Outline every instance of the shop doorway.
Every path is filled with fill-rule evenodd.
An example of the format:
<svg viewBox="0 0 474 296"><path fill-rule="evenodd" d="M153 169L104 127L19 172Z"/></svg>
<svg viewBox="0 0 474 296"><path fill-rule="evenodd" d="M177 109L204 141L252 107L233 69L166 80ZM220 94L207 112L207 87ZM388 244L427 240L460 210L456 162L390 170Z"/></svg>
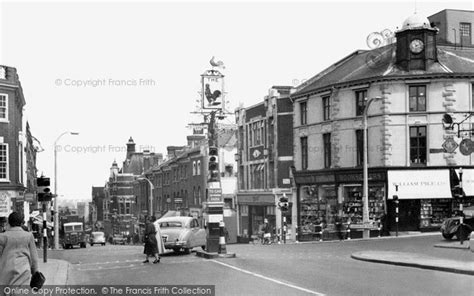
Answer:
<svg viewBox="0 0 474 296"><path fill-rule="evenodd" d="M263 206L249 206L249 236L253 235L257 235L260 229L261 225L263 225L264 217L264 213L265 207Z"/></svg>
<svg viewBox="0 0 474 296"><path fill-rule="evenodd" d="M416 199L403 199L399 201L399 216L398 231L418 231L420 223L420 200ZM395 203L392 199L388 203L388 209L390 225L389 231L396 231L396 222L395 218L396 210Z"/></svg>

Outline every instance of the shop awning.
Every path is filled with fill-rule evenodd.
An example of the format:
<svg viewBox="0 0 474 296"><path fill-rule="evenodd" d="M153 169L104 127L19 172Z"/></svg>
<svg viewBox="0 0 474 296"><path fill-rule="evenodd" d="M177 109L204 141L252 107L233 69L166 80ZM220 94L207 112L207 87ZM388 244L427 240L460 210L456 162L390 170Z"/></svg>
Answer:
<svg viewBox="0 0 474 296"><path fill-rule="evenodd" d="M393 199L393 195L398 195L398 199L441 199L452 198L450 180L450 174L449 169L442 169L438 170L390 170L387 172L388 180L388 199ZM396 185L398 185L398 191L396 191Z"/></svg>

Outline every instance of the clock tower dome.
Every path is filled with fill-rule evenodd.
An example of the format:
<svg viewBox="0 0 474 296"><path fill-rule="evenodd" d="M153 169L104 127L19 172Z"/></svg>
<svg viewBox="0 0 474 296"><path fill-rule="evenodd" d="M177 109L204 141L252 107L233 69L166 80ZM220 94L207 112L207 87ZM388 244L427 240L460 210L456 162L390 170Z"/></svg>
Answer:
<svg viewBox="0 0 474 296"><path fill-rule="evenodd" d="M396 32L396 64L405 71L420 70L426 70L432 64L437 61L436 39L436 35L438 31L436 28L432 28L427 18L414 14L405 20L403 24L402 29Z"/></svg>

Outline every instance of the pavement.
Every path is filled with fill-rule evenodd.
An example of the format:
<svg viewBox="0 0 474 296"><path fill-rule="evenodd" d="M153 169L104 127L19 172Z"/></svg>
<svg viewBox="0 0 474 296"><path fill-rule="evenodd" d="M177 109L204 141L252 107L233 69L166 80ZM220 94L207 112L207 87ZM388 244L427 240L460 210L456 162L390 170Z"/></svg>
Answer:
<svg viewBox="0 0 474 296"><path fill-rule="evenodd" d="M68 277L70 267L70 263L64 260L50 259L48 258L46 263L43 262L43 258L39 258L40 260L39 265L39 269L44 275L46 279L44 285L66 285Z"/></svg>

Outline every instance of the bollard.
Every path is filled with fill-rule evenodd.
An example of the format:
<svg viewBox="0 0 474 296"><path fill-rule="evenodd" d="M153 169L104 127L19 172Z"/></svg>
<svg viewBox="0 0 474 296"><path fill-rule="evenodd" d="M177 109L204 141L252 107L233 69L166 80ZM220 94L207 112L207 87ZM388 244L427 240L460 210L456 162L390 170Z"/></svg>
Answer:
<svg viewBox="0 0 474 296"><path fill-rule="evenodd" d="M223 221L220 221L219 226L220 230L219 245L219 254L227 254L226 248L225 235L225 230L224 232L225 225Z"/></svg>
<svg viewBox="0 0 474 296"><path fill-rule="evenodd" d="M349 221L348 220L347 227L347 240L350 240L351 238L351 231L350 226L351 222Z"/></svg>

